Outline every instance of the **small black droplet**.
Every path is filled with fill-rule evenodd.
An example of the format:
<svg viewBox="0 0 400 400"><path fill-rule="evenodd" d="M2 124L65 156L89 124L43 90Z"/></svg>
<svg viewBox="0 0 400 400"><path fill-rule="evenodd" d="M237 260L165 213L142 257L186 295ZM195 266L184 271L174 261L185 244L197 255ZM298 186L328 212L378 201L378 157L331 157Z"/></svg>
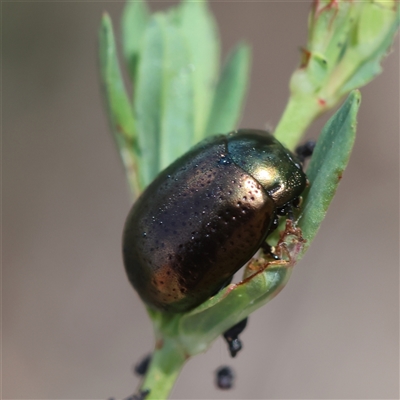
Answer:
<svg viewBox="0 0 400 400"><path fill-rule="evenodd" d="M233 387L235 376L233 370L228 366L221 366L216 372L216 386L221 389L225 390L230 389Z"/></svg>
<svg viewBox="0 0 400 400"><path fill-rule="evenodd" d="M135 365L134 370L135 374L139 376L143 376L147 373L148 367L150 363L151 359L151 353L147 355L139 362L139 363Z"/></svg>

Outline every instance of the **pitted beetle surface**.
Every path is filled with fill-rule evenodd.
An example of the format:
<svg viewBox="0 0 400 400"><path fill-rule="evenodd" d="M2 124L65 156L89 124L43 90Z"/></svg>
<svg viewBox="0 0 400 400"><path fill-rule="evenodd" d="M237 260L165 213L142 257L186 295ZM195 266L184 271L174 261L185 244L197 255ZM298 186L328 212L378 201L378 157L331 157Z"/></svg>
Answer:
<svg viewBox="0 0 400 400"><path fill-rule="evenodd" d="M187 311L202 303L221 289L237 270L241 268L257 251L271 232L276 228L278 215L285 214L302 193L306 185L306 177L298 160L270 134L264 131L246 129L223 135L214 136L201 142L159 174L134 204L127 218L123 238L123 253L125 267L130 281L146 304L160 310L177 313Z"/></svg>

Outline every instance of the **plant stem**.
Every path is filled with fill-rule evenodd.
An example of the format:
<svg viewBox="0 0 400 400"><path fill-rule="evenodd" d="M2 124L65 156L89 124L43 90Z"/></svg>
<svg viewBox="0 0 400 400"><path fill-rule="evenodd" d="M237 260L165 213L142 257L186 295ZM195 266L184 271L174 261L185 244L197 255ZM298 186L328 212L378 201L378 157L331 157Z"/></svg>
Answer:
<svg viewBox="0 0 400 400"><path fill-rule="evenodd" d="M136 199L140 194L142 190L142 185L140 184L137 163L135 157L125 144L119 146L121 156L125 169L128 183L131 194L131 199Z"/></svg>
<svg viewBox="0 0 400 400"><path fill-rule="evenodd" d="M184 364L188 357L176 341L168 337L165 337L157 342L156 347L145 379L140 390L151 390L145 400L161 400L168 399L168 396Z"/></svg>
<svg viewBox="0 0 400 400"><path fill-rule="evenodd" d="M277 126L274 134L276 138L284 144L292 152L306 130L316 117L326 110L325 103L314 95L306 94L294 94L292 93L282 116Z"/></svg>

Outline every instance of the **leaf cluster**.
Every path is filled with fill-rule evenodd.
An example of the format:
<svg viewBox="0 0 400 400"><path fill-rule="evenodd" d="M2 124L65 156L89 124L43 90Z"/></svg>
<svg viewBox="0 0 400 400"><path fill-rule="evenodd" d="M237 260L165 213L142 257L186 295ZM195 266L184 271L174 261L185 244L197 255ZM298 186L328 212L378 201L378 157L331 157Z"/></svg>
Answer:
<svg viewBox="0 0 400 400"><path fill-rule="evenodd" d="M292 150L315 118L335 105L347 94L347 99L324 127L307 170L309 186L304 194L302 207L295 216L295 229L283 220L276 239L282 260L272 262L260 254L249 262L242 283L230 285L192 311L177 316L148 309L158 342L142 389L151 388L150 398L166 398L186 359L205 350L216 337L277 295L288 282L294 266L311 244L325 216L348 162L355 138L356 122L361 96L356 88L369 82L380 70L380 62L390 46L400 21L398 4L393 1L368 0L361 2L346 0L315 0L309 19L309 37L298 68L294 71L290 84L291 94L288 104L274 133L279 140ZM236 130L246 90L250 65L250 48L241 42L231 53L220 69L220 48L216 25L205 1L185 0L164 12L151 13L144 0L127 2L121 21L123 54L133 91L128 94L121 73L111 19L107 14L103 15L100 31L100 70L112 131L124 165L131 190L136 197L159 172L196 143L210 135Z"/></svg>
<svg viewBox="0 0 400 400"><path fill-rule="evenodd" d="M100 54L102 79L108 105L112 129L133 190L136 195L153 180L157 174L196 143L209 135L232 131L238 122L246 90L251 56L249 46L241 43L233 50L220 71L220 49L216 24L205 2L187 0L169 10L152 14L143 0L127 3L121 20L123 52L133 89L132 95L128 95L122 79L111 20L107 13L103 17L100 32Z"/></svg>

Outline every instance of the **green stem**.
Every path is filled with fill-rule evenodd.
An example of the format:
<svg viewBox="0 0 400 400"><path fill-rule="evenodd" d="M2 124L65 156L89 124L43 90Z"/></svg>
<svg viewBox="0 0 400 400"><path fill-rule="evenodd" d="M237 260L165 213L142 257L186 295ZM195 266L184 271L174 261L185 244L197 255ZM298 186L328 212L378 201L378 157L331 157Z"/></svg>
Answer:
<svg viewBox="0 0 400 400"><path fill-rule="evenodd" d="M140 390L151 390L145 400L161 400L168 399L169 394L184 364L188 357L176 341L167 337L158 341L145 379Z"/></svg>
<svg viewBox="0 0 400 400"><path fill-rule="evenodd" d="M284 112L274 132L275 137L285 145L289 149L293 151L299 141L309 126L320 114L326 110L326 106L323 102L319 102L317 97L315 95L303 94L292 94L291 95Z"/></svg>
<svg viewBox="0 0 400 400"><path fill-rule="evenodd" d="M119 148L121 157L125 168L127 180L128 182L132 198L132 199L136 199L140 194L142 190L142 186L139 181L139 176L137 162L135 157L126 145L120 145Z"/></svg>

